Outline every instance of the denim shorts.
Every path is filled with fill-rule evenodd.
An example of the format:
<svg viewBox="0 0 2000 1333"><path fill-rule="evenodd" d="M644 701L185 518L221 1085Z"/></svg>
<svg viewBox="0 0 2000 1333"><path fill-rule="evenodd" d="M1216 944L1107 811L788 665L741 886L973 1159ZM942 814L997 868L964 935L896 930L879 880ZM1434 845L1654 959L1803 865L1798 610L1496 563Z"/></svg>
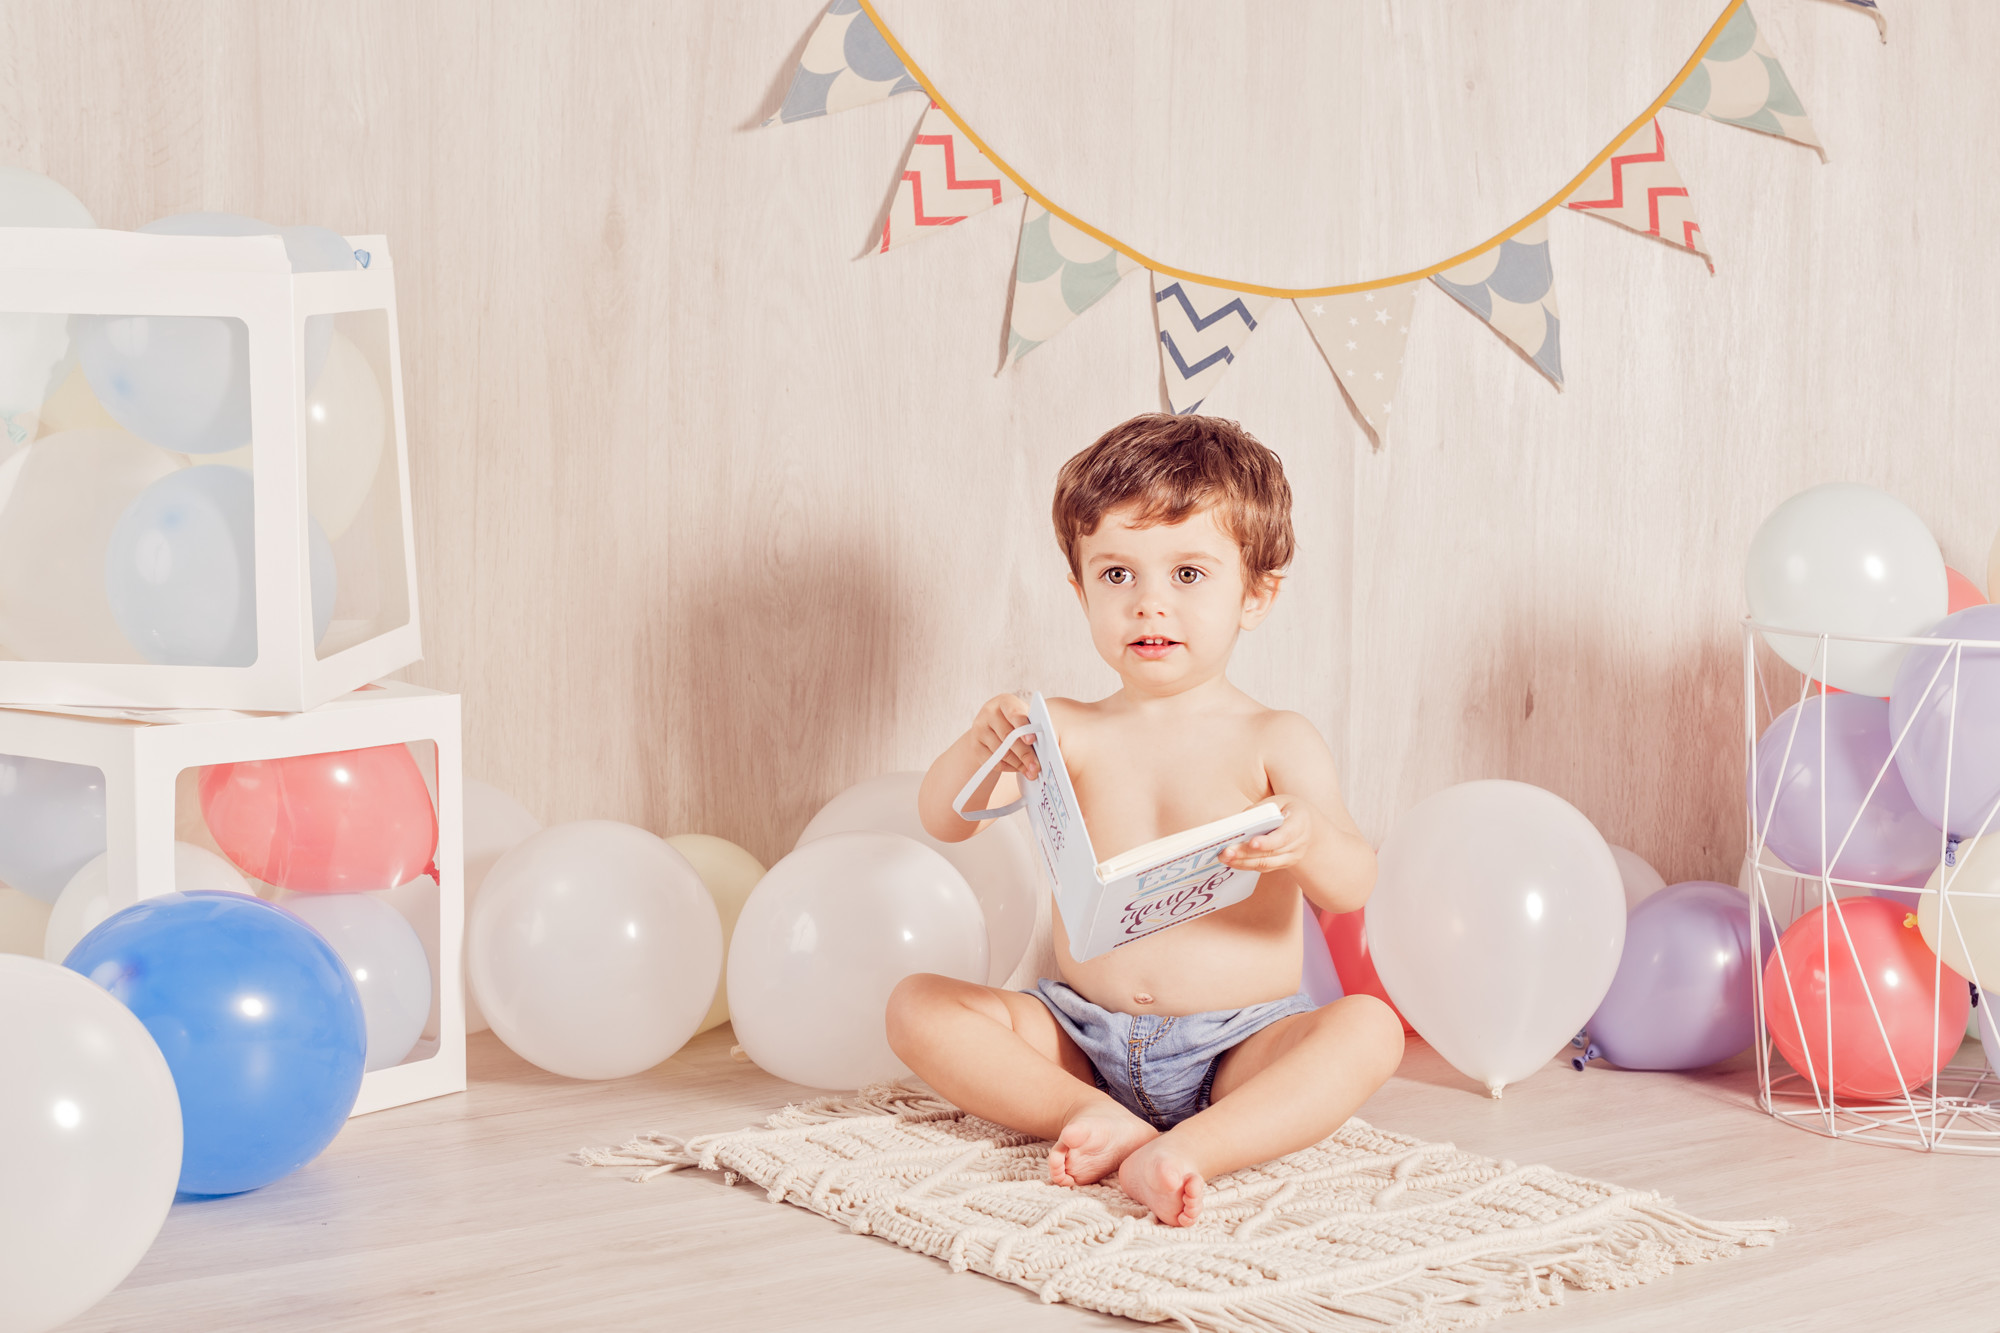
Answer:
<svg viewBox="0 0 2000 1333"><path fill-rule="evenodd" d="M1091 1062L1098 1087L1162 1132L1208 1106L1220 1056L1258 1031L1287 1016L1310 1012L1316 1007L1304 993L1239 1009L1183 1015L1128 1014L1101 1008L1061 981L1041 979L1030 994L1041 1000Z"/></svg>

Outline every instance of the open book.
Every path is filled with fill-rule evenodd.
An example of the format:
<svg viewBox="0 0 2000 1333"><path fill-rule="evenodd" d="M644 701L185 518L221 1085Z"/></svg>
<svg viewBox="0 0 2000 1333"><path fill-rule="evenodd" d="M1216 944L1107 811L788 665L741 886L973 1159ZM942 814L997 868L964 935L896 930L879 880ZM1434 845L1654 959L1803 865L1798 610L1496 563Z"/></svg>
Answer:
<svg viewBox="0 0 2000 1333"><path fill-rule="evenodd" d="M954 809L967 820L992 819L1027 807L1030 827L1048 870L1073 957L1079 961L1247 898L1256 885L1257 873L1232 869L1218 860L1223 848L1279 827L1283 815L1276 805L1267 801L1240 813L1149 842L1101 863L1095 857L1042 695L1028 694L1029 721L1014 729L972 777L954 799ZM969 812L964 807L1018 739L1029 737L1039 760L1040 777L1021 780L1023 797L1003 807Z"/></svg>

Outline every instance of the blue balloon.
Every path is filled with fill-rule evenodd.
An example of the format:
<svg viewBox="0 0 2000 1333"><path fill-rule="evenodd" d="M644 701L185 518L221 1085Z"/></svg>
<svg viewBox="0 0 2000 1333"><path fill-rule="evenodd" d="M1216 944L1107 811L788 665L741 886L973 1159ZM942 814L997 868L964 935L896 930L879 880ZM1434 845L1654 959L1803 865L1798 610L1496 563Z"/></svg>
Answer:
<svg viewBox="0 0 2000 1333"><path fill-rule="evenodd" d="M205 465L174 471L154 482L133 501L114 527L106 557L105 587L115 622L146 660L159 664L241 667L253 664L257 654L256 588L251 474L228 465ZM331 545L315 520L308 518L308 547L315 643L323 637L330 622L338 582Z"/></svg>
<svg viewBox="0 0 2000 1333"><path fill-rule="evenodd" d="M1702 880L1675 884L1650 895L1630 912L1620 963L1608 992L1586 1027L1591 1042L1612 1065L1635 1070L1689 1070L1709 1065L1748 1048L1755 1037L1753 978L1775 944L1776 933L1767 914L1760 924L1760 957L1751 956L1750 900L1734 886Z"/></svg>
<svg viewBox="0 0 2000 1333"><path fill-rule="evenodd" d="M179 1094L185 1132L180 1191L200 1195L234 1194L268 1184L311 1162L342 1128L360 1091L366 1051L366 1017L355 985L333 947L303 922L278 907L242 894L196 891L159 895L114 913L77 943L64 964L102 986L141 1019L167 1060Z"/></svg>

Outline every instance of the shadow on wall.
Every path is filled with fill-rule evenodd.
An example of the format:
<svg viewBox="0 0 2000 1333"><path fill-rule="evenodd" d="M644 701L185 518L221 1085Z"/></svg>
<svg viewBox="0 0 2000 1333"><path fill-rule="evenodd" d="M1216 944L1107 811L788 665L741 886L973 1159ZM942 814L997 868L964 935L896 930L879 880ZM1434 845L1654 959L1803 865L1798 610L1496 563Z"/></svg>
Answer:
<svg viewBox="0 0 2000 1333"><path fill-rule="evenodd" d="M1529 782L1563 796L1597 824L1608 840L1636 851L1672 882L1700 878L1735 883L1743 853L1741 658L1734 633L1719 633L1699 642L1653 648L1615 641L1611 627L1597 623L1541 621L1515 616L1484 676L1468 682L1463 701L1464 772Z"/></svg>
<svg viewBox="0 0 2000 1333"><path fill-rule="evenodd" d="M901 671L909 667L911 619L896 600L886 560L859 534L847 541L805 538L768 561L721 559L693 578L676 578L640 645L642 678L660 683L642 703L640 722L664 751L647 766L646 823L655 830L708 832L740 843L767 866L790 850L799 831L847 775L885 771L891 743L878 721L893 716Z"/></svg>

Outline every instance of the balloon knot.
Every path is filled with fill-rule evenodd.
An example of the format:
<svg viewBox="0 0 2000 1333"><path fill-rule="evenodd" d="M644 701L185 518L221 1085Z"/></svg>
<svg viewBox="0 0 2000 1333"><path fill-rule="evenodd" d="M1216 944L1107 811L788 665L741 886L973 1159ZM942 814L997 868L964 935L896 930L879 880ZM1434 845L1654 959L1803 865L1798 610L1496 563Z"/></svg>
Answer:
<svg viewBox="0 0 2000 1333"><path fill-rule="evenodd" d="M1916 913L1912 912L1907 912L1903 924L1904 929L1913 929L1918 927L1918 918Z"/></svg>

